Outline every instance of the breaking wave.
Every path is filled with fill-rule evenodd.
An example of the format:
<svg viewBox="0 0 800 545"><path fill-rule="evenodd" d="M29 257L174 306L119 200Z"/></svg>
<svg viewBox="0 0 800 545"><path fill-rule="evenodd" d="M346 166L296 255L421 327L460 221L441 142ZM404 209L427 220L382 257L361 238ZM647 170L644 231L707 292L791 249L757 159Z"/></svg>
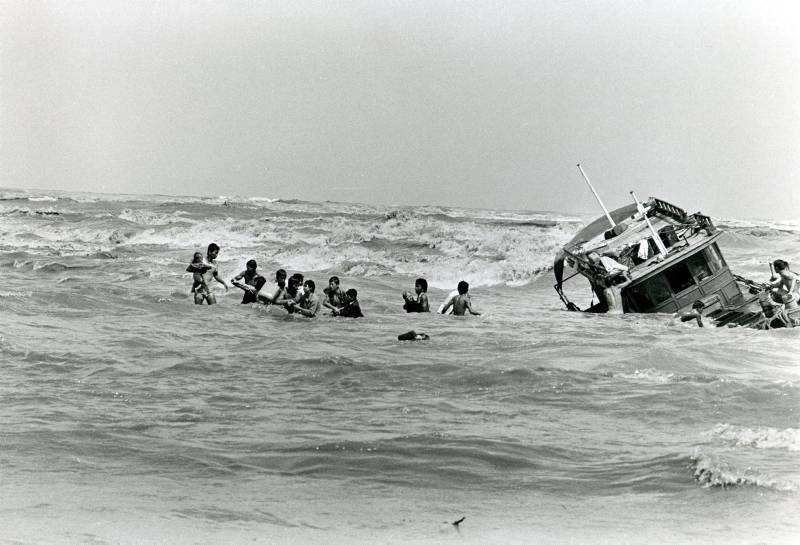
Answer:
<svg viewBox="0 0 800 545"><path fill-rule="evenodd" d="M798 491L798 484L788 480L784 480L764 474L750 467L742 469L715 456L704 454L696 454L691 457L689 467L693 477L702 487L713 488L755 487L766 488L778 491Z"/></svg>

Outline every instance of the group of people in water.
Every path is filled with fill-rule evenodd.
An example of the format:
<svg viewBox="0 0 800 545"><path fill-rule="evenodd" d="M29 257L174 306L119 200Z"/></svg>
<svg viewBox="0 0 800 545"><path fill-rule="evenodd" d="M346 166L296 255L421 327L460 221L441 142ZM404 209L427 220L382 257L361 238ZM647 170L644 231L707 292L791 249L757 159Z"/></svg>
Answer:
<svg viewBox="0 0 800 545"><path fill-rule="evenodd" d="M257 272L257 261L250 259L246 265L246 269L231 279L231 284L245 291L241 303L260 303L283 307L288 313L295 313L314 318L324 308L331 309L331 315L356 318L363 317L356 289L343 290L337 276L330 277L327 287L323 289L324 299L317 297L315 281L305 278L301 273L296 273L287 278L287 273L283 268L275 272L275 288L269 289L266 285L268 280ZM195 304L216 304L216 297L208 284L215 281L228 288L227 283L220 277L217 262L220 248L215 242L208 245L206 257L197 251L186 270L193 275L192 293ZM468 283L462 280L437 311L444 314L464 315L468 312L474 315L480 315L472 308ZM427 293L428 286L425 278L417 278L414 292L402 292L405 312L429 312L430 308Z"/></svg>

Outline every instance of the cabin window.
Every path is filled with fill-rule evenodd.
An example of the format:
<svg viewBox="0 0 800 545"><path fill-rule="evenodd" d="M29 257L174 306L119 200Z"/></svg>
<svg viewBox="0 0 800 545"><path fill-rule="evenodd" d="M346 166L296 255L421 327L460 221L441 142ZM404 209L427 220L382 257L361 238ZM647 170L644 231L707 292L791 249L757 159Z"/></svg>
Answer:
<svg viewBox="0 0 800 545"><path fill-rule="evenodd" d="M712 273L715 273L721 269L725 267L725 263L716 243L706 248L703 253L705 254L709 266Z"/></svg>
<svg viewBox="0 0 800 545"><path fill-rule="evenodd" d="M672 293L663 275L657 275L627 290L634 310L639 311L647 311L671 298Z"/></svg>
<svg viewBox="0 0 800 545"><path fill-rule="evenodd" d="M685 262L688 267L691 274L693 275L697 282L700 282L713 274L708 263L704 252L698 252L687 259Z"/></svg>
<svg viewBox="0 0 800 545"><path fill-rule="evenodd" d="M674 293L679 293L692 286L695 285L695 281L689 268L685 261L674 265L665 271L664 275L666 278L669 285Z"/></svg>

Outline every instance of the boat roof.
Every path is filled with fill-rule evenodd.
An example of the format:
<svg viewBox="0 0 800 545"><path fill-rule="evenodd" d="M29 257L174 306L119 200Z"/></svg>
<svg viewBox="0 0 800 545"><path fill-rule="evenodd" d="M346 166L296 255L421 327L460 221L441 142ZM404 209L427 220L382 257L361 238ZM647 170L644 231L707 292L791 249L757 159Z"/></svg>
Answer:
<svg viewBox="0 0 800 545"><path fill-rule="evenodd" d="M613 228L607 217L602 216L582 229L563 248L556 260L555 269L557 280L560 286L563 273L563 260L567 259L567 264L585 276L596 278L604 274L614 274L615 262L624 268L624 282L619 282L620 287L642 280L669 265L685 258L708 245L719 236L710 219L700 213L688 214L682 209L665 201L651 197L640 209L636 203L616 209L609 214L617 226ZM665 256L657 250L656 235L660 241L665 238L670 242ZM630 259L634 253L638 256L647 256L643 261L638 258ZM666 231L663 237L659 234Z"/></svg>

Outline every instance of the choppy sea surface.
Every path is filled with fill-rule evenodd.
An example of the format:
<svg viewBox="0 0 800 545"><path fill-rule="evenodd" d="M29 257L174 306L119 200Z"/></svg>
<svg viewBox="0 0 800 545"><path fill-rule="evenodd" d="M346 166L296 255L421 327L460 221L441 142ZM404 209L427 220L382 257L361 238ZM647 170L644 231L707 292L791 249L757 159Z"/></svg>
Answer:
<svg viewBox="0 0 800 545"><path fill-rule="evenodd" d="M553 289L553 253L589 219L556 212L473 210L438 207L398 207L241 198L146 197L0 189L0 543L182 544L209 543L611 543L797 543L800 537L800 328L768 331L694 327L661 315L594 316L565 312ZM217 287L218 306L193 305L186 264L211 241L220 244L220 273L227 282L253 257L266 277L279 268L303 273L322 287L333 273L358 290L365 318L302 318L273 307L240 304L242 291ZM726 233L719 244L733 271L759 280L769 276L767 262L779 256L800 265L800 224L714 219ZM412 289L416 276L427 277L433 307L462 279L468 280L477 317L409 314L402 311L401 291ZM397 335L412 329L430 334L428 342L398 342ZM588 306L590 295L570 293L579 306Z"/></svg>

